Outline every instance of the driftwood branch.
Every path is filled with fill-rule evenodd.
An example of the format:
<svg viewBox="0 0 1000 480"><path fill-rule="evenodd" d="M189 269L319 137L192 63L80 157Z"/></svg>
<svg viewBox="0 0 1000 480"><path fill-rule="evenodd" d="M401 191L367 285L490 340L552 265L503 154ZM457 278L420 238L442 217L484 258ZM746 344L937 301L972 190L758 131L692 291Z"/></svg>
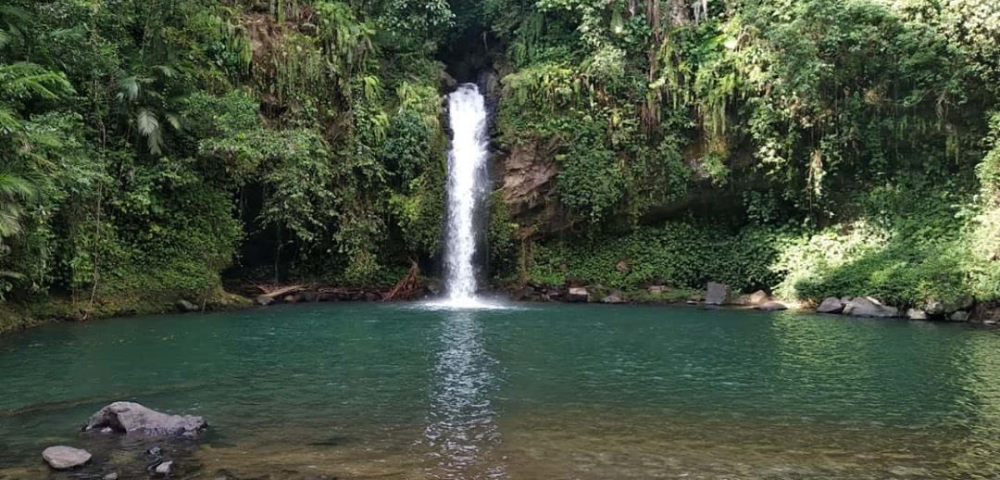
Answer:
<svg viewBox="0 0 1000 480"><path fill-rule="evenodd" d="M383 301L390 301L398 298L403 299L411 297L419 288L419 267L416 262L411 260L411 267L408 272L383 299Z"/></svg>

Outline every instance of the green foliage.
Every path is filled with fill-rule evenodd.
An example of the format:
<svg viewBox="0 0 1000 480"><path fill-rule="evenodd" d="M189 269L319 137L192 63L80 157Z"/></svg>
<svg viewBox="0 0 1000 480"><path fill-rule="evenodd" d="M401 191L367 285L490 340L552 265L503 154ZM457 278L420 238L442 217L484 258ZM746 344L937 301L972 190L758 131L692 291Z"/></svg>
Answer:
<svg viewBox="0 0 1000 480"><path fill-rule="evenodd" d="M522 143L546 145L559 169L551 201L573 231L588 230L574 241L533 237L536 225L518 225L497 191L492 196L489 234L490 264L503 273L518 270L548 284L580 279L612 288L636 288L655 282L696 289L711 279L742 289L770 287L789 297L812 299L826 294L875 294L902 305L969 292L984 301L1000 300L1000 186L999 121L986 113L996 110L1000 67L1000 7L987 0L748 0L717 2L562 0L408 1L270 0L266 2L212 2L201 0L46 1L10 0L0 7L0 290L7 298L28 299L44 293L66 294L80 312L156 297L209 298L219 289L220 272L232 265L357 284L392 283L413 260L426 261L440 251L446 160L438 55L458 39L482 41L504 78L496 125L501 151Z"/></svg>
<svg viewBox="0 0 1000 480"><path fill-rule="evenodd" d="M686 221L669 223L661 227L642 227L626 235L604 235L589 239L580 239L536 246L531 253L530 279L541 284L562 285L573 280L617 289L634 290L651 285L663 285L679 288L703 288L708 281L724 282L736 290L754 290L775 284L780 277L770 268L778 256L778 241L783 237L777 232L752 229L734 233L717 226Z"/></svg>

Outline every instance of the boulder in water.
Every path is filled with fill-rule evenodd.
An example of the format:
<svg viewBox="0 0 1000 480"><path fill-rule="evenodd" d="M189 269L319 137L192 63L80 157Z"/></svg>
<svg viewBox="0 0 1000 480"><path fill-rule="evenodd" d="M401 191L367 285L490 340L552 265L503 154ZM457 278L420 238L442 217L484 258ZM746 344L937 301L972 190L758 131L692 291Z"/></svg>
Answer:
<svg viewBox="0 0 1000 480"><path fill-rule="evenodd" d="M843 312L845 306L845 302L841 299L834 297L830 297L823 300L823 301L819 306L816 311L819 313L824 313L835 314Z"/></svg>
<svg viewBox="0 0 1000 480"><path fill-rule="evenodd" d="M256 303L261 306L267 306L273 303L275 299L273 296L263 294L257 296L255 300Z"/></svg>
<svg viewBox="0 0 1000 480"><path fill-rule="evenodd" d="M568 302L579 303L585 303L589 301L589 293L586 288L578 287L574 287L569 289L566 295L566 299Z"/></svg>
<svg viewBox="0 0 1000 480"><path fill-rule="evenodd" d="M85 429L90 430L109 427L117 432L129 434L136 433L155 436L168 436L172 435L195 436L208 425L202 417L187 415L172 415L161 413L133 402L115 402L103 408L91 417Z"/></svg>
<svg viewBox="0 0 1000 480"><path fill-rule="evenodd" d="M780 302L773 301L769 301L757 306L756 309L764 311L782 311L788 309L787 305Z"/></svg>
<svg viewBox="0 0 1000 480"><path fill-rule="evenodd" d="M620 304L624 303L624 299L622 298L620 294L614 293L606 296L602 299L602 303L609 304Z"/></svg>
<svg viewBox="0 0 1000 480"><path fill-rule="evenodd" d="M44 450L42 454L44 461L54 469L59 470L66 470L81 466L89 462L92 457L90 453L85 450L64 446L52 446Z"/></svg>
<svg viewBox="0 0 1000 480"><path fill-rule="evenodd" d="M906 313L907 318L911 320L928 320L928 313L920 309L909 308Z"/></svg>
<svg viewBox="0 0 1000 480"><path fill-rule="evenodd" d="M879 301L871 297L856 297L845 305L843 313L850 316L876 318L894 318L900 316L899 310L894 307L884 305Z"/></svg>
<svg viewBox="0 0 1000 480"><path fill-rule="evenodd" d="M185 312L196 312L200 310L200 308L192 302L182 299L177 302L177 307L180 311Z"/></svg>
<svg viewBox="0 0 1000 480"><path fill-rule="evenodd" d="M951 314L948 319L953 322L967 322L970 318L970 313L963 311L958 311Z"/></svg>
<svg viewBox="0 0 1000 480"><path fill-rule="evenodd" d="M725 304L729 295L729 288L727 285L711 282L707 286L707 291L705 297L705 304L719 306Z"/></svg>

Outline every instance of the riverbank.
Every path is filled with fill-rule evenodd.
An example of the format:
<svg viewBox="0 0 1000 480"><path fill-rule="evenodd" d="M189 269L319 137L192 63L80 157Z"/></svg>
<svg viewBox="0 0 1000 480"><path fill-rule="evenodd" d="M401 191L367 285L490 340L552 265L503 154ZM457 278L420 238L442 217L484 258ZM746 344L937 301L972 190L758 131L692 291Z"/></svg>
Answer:
<svg viewBox="0 0 1000 480"><path fill-rule="evenodd" d="M406 289L385 286L375 287L350 287L310 283L272 284L236 282L200 301L193 301L191 296L176 294L136 295L105 298L92 303L61 297L47 297L32 303L0 305L0 335L54 322L78 322L117 317L178 313L216 312L288 304L307 304L311 303L413 301L430 299L442 294L440 283L433 279L419 278L406 282ZM578 285L548 286L535 283L522 285L504 285L495 291L515 303L570 303L620 305L682 305L772 311L790 310L822 314L875 318L970 323L994 326L1000 322L1000 307L968 300L958 303L931 302L921 308L897 308L866 295L831 297L817 303L792 301L775 297L762 290L750 293L740 293L721 283L709 283L705 289L678 288L656 285L641 289L612 289L597 285Z"/></svg>

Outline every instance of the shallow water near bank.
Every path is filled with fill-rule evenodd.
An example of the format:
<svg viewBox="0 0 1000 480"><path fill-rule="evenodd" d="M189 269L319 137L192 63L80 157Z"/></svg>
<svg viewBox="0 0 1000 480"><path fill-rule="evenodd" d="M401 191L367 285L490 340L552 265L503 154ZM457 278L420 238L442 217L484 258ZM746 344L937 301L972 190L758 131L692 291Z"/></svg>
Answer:
<svg viewBox="0 0 1000 480"><path fill-rule="evenodd" d="M86 447L96 454L92 471L103 472L118 458L143 447L85 435L77 431L90 414L111 401L129 399L163 411L204 415L213 427L200 446L182 456L182 478L217 478L221 472L236 478L549 479L753 478L758 479L997 478L1000 467L1000 337L996 332L951 325L849 319L798 314L676 308L545 305L465 311L378 304L323 304L190 316L163 316L46 326L0 339L0 479L65 477L50 473L41 465L40 450L55 443Z"/></svg>

